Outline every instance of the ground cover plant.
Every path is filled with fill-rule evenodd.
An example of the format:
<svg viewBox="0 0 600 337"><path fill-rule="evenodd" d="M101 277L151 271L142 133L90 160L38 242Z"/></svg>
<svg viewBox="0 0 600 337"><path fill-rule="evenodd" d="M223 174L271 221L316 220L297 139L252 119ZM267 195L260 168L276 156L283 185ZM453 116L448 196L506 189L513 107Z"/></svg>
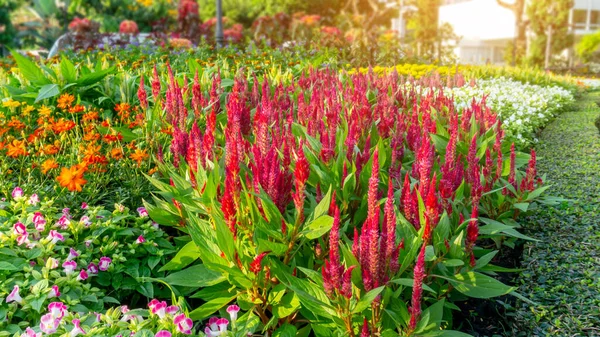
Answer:
<svg viewBox="0 0 600 337"><path fill-rule="evenodd" d="M526 244L523 256L523 271L519 278L519 287L522 293L538 304L533 306L521 303L517 308L513 334L518 336L533 335L573 335L591 336L597 334L598 318L598 306L600 299L600 286L597 275L594 271L597 266L598 226L600 213L600 181L599 170L600 138L593 122L600 115L597 105L598 93L594 92L578 103L577 108L563 114L547 127L541 136L538 152L540 156L539 167L553 182L550 192L570 200L558 206L540 208L527 219L528 232L537 236L540 240Z"/></svg>

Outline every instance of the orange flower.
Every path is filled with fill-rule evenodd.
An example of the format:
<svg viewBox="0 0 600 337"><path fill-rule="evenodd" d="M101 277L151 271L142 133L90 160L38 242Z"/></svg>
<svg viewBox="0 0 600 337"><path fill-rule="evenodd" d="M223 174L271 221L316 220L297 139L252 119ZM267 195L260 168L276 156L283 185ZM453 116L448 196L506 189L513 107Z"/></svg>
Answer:
<svg viewBox="0 0 600 337"><path fill-rule="evenodd" d="M14 116L10 119L12 120L6 125L16 130L19 130L25 128L25 124L20 121Z"/></svg>
<svg viewBox="0 0 600 337"><path fill-rule="evenodd" d="M104 136L104 140L106 143L110 143L118 141L120 141L124 138L123 137L120 133L116 135L106 135Z"/></svg>
<svg viewBox="0 0 600 337"><path fill-rule="evenodd" d="M58 102L57 107L64 110L70 108L75 99L76 98L72 95L65 93L58 98Z"/></svg>
<svg viewBox="0 0 600 337"><path fill-rule="evenodd" d="M49 107L43 106L38 109L38 114L43 117L49 117L52 111Z"/></svg>
<svg viewBox="0 0 600 337"><path fill-rule="evenodd" d="M82 121L85 122L90 122L98 119L99 117L99 116L98 112L94 111L87 113L83 115Z"/></svg>
<svg viewBox="0 0 600 337"><path fill-rule="evenodd" d="M10 157L16 158L20 156L26 156L27 154L26 148L24 140L13 140L12 143L8 144L7 147L7 155Z"/></svg>
<svg viewBox="0 0 600 337"><path fill-rule="evenodd" d="M79 105L79 104L69 108L68 111L73 114L81 112L85 110L85 107L83 105Z"/></svg>
<svg viewBox="0 0 600 337"><path fill-rule="evenodd" d="M82 190L82 186L88 182L82 177L86 167L81 165L75 165L69 168L63 167L60 174L57 178L57 180L61 186L66 188L71 191L76 191L80 192Z"/></svg>
<svg viewBox="0 0 600 337"><path fill-rule="evenodd" d="M41 166L41 170L43 174L47 174L48 171L58 168L58 164L55 160L51 159L48 159L42 163Z"/></svg>
<svg viewBox="0 0 600 337"><path fill-rule="evenodd" d="M117 111L118 115L122 121L128 119L130 115L131 108L130 104L126 103L117 103L115 106L115 111Z"/></svg>
<svg viewBox="0 0 600 337"><path fill-rule="evenodd" d="M53 123L51 127L53 131L57 134L68 131L74 128L75 127L75 123L73 121L69 120L64 120L62 117L60 120Z"/></svg>
<svg viewBox="0 0 600 337"><path fill-rule="evenodd" d="M140 163L147 158L149 157L146 151L147 150L144 150L136 149L135 152L130 155L130 158L135 161L137 162L138 166L142 164Z"/></svg>
<svg viewBox="0 0 600 337"><path fill-rule="evenodd" d="M49 155L53 155L59 152L60 148L60 142L56 141L55 144L49 144L45 145L41 151L42 154Z"/></svg>
<svg viewBox="0 0 600 337"><path fill-rule="evenodd" d="M111 157L115 159L116 160L121 160L123 157L123 150L120 148L113 148L111 151Z"/></svg>
<svg viewBox="0 0 600 337"><path fill-rule="evenodd" d="M148 171L148 175L152 175L158 171L158 168L156 167L154 167Z"/></svg>

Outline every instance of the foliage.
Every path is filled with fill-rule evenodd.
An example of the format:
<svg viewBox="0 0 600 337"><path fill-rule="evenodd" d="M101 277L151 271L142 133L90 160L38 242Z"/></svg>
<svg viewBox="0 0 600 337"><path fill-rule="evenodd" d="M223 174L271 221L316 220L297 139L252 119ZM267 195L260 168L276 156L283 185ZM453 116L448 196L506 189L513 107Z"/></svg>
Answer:
<svg viewBox="0 0 600 337"><path fill-rule="evenodd" d="M75 312L84 314L103 311L105 307L127 301L133 306L142 298L155 296L153 283L139 281L139 277L161 276L157 269L173 254L174 246L165 239L166 235L148 219L147 214L143 208L138 209L138 214L132 214L125 206L118 205L112 213L101 207L93 207L83 203L80 207L59 209L52 198L46 198L38 194L25 195L20 187L16 187L9 196L0 203L0 254L2 258L0 265L0 293L5 298L0 305L1 329L11 334L39 323L47 305L52 302L64 303Z"/></svg>
<svg viewBox="0 0 600 337"><path fill-rule="evenodd" d="M549 27L552 27L551 46L551 56L555 56L573 44L573 36L571 35L568 23L570 10L573 5L573 0L539 0L530 2L527 8L527 15L529 19L531 29L535 35L529 48L528 64L536 66L543 66Z"/></svg>
<svg viewBox="0 0 600 337"><path fill-rule="evenodd" d="M521 302L517 309L514 335L593 335L596 328L600 323L599 316L595 314L600 300L600 285L594 271L599 242L598 237L599 230L600 208L598 197L600 193L600 137L592 122L600 114L595 102L599 95L595 93L580 100L577 108L563 114L544 130L538 150L540 157L539 166L553 182L551 192L571 200L554 207L542 207L527 219L529 232L539 237L540 241L528 243L524 250L523 263L524 270L519 278L520 291L537 304L532 306Z"/></svg>
<svg viewBox="0 0 600 337"><path fill-rule="evenodd" d="M595 33L583 36L578 44L577 43L576 50L578 55L583 62L587 62L598 61L598 57L597 53L600 46L600 31L595 32Z"/></svg>

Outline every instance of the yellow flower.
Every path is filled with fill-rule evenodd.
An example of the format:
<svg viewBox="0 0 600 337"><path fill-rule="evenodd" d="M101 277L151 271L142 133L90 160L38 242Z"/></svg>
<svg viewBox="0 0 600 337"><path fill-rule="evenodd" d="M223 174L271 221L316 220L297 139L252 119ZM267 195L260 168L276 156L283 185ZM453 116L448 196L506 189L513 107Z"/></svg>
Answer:
<svg viewBox="0 0 600 337"><path fill-rule="evenodd" d="M5 101L2 103L3 107L14 108L18 107L22 104L20 102L10 99L6 101Z"/></svg>
<svg viewBox="0 0 600 337"><path fill-rule="evenodd" d="M26 116L27 116L36 108L32 107L34 106L28 105L26 107L22 109L22 114Z"/></svg>
<svg viewBox="0 0 600 337"><path fill-rule="evenodd" d="M44 105L38 109L38 113L42 116L47 117L49 117L52 111L50 108Z"/></svg>

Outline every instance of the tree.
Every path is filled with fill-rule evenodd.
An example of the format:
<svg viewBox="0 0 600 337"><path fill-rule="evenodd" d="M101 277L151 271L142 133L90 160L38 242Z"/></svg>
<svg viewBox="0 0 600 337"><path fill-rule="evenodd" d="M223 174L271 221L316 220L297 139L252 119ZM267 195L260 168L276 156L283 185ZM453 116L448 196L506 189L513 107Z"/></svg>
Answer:
<svg viewBox="0 0 600 337"><path fill-rule="evenodd" d="M590 62L595 61L597 62L600 58L598 53L600 46L600 31L596 31L595 33L584 36L578 44L576 48L577 53L580 58L583 62Z"/></svg>
<svg viewBox="0 0 600 337"><path fill-rule="evenodd" d="M527 38L526 36L528 21L524 19L525 6L526 0L516 0L512 3L508 3L503 0L496 0L498 4L503 7L512 11L515 17L515 31L516 33L511 50L512 54L512 65L520 64L526 53Z"/></svg>
<svg viewBox="0 0 600 337"><path fill-rule="evenodd" d="M569 17L569 12L573 5L573 0L537 0L530 2L527 8L527 14L529 18L531 29L535 35L530 47L528 58L528 62L536 66L544 66L548 67L554 56L572 45L573 41L573 37L568 23Z"/></svg>
<svg viewBox="0 0 600 337"><path fill-rule="evenodd" d="M436 57L436 49L440 40L439 36L438 17L440 4L440 0L417 0L416 3L417 11L415 14L414 19L416 23L414 26L415 41L417 44L417 53L419 57L427 59L432 59Z"/></svg>

